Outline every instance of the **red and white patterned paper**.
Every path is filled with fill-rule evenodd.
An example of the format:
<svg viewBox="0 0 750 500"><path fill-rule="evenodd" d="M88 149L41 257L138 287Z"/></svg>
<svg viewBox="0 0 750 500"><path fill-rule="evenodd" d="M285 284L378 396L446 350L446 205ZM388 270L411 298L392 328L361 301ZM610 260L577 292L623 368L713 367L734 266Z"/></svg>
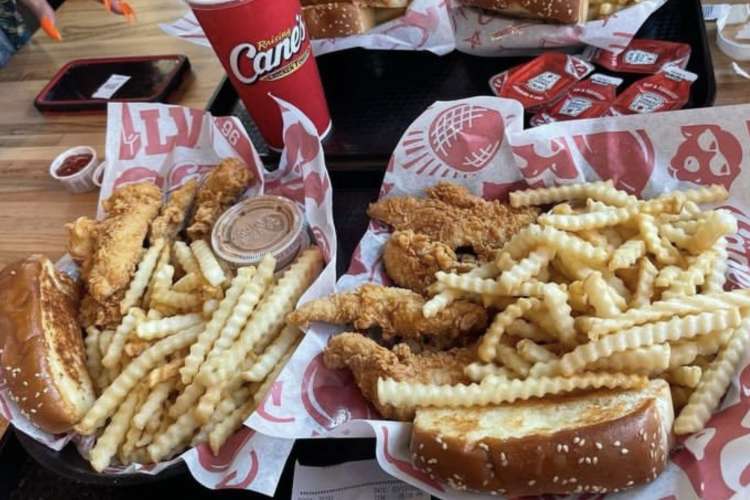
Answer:
<svg viewBox="0 0 750 500"><path fill-rule="evenodd" d="M108 166L103 179L99 202L99 217L103 216L101 204L117 187L146 180L156 183L167 194L191 178L200 178L217 165L222 158L240 157L257 178L244 196L251 196L264 193L284 196L297 202L303 209L315 242L322 249L328 263L322 273L304 295L311 298L326 295L332 291L335 283L335 263L337 246L332 213L332 189L325 165L321 145L314 126L300 111L288 103L278 100L283 115L285 147L278 170L267 172L240 121L233 117L213 117L207 112L183 107L148 103L138 104L111 103L108 108L106 155ZM293 445L293 440L265 435L243 426L227 442L216 457L205 444L188 450L174 460L150 466L111 467L106 474L133 472L156 474L177 460L184 460L196 480L206 487L214 489L245 489L273 495ZM21 415L11 401L3 383L0 387L0 415L5 417L18 429L53 449L60 449L72 439L84 455L93 444L91 439L72 434L53 436L39 430ZM279 392L281 386L273 385L270 400Z"/></svg>
<svg viewBox="0 0 750 500"><path fill-rule="evenodd" d="M488 199L504 198L512 189L612 178L620 188L647 198L697 184L718 183L728 187L732 198L722 205L734 212L740 221L740 233L730 240L729 286L750 287L748 264L750 253L750 153L750 105L670 112L653 115L582 120L522 130L523 113L518 102L492 97L481 97L434 104L407 129L391 158L380 195L423 195L424 188L444 179L460 183ZM380 420L375 410L362 397L348 370L329 370L323 365L321 352L329 336L341 328L316 324L312 327L276 383L276 390L246 424L265 434L280 437L375 437L378 462L389 473L440 498L477 499L480 495L454 491L413 468L409 456L410 424ZM651 484L613 497L646 499L749 498L750 489L750 358L746 356L722 406L703 432L680 441L667 471ZM385 226L372 222L355 252L347 274L338 280L337 291L348 290L366 282L389 282L381 262L382 248L390 232Z"/></svg>
<svg viewBox="0 0 750 500"><path fill-rule="evenodd" d="M404 15L377 26L363 34L344 37L312 40L313 53L317 56L356 47L384 50L408 50L413 51L426 50L442 56L454 50L455 44L450 20L445 0L412 0ZM161 29L168 34L205 47L211 47L192 11L189 11L171 24L160 24Z"/></svg>
<svg viewBox="0 0 750 500"><path fill-rule="evenodd" d="M556 25L494 15L481 9L464 7L459 4L459 0L451 0L451 17L454 27L456 47L459 51L482 56L502 56L525 55L543 49L570 47L586 44L618 53L625 49L642 25L667 0L646 0L615 13L601 20L590 21L582 24Z"/></svg>

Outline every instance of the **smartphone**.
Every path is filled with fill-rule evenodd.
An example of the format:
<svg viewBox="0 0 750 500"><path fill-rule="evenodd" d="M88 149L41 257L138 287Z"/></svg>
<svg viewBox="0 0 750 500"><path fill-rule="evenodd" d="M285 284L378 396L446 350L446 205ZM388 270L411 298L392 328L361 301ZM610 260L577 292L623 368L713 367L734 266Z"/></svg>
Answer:
<svg viewBox="0 0 750 500"><path fill-rule="evenodd" d="M63 66L37 96L34 103L37 109L44 111L60 111L105 110L108 102L164 102L169 94L177 88L190 66L187 57L183 55L160 55L156 56L143 56L85 59L74 60Z"/></svg>

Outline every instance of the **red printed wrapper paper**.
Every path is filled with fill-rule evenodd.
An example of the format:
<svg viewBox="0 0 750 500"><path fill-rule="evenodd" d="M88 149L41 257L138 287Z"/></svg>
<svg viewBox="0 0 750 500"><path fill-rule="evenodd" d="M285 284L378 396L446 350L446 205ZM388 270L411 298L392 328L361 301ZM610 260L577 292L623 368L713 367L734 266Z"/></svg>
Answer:
<svg viewBox="0 0 750 500"><path fill-rule="evenodd" d="M453 5L450 12L454 27L456 50L476 55L487 56L501 56L524 55L543 49L577 46L585 44L618 53L624 50L644 23L667 0L643 0L604 19L592 21L581 24L561 25L541 23L526 19L511 18L493 14L485 10L461 6L456 0L447 0Z"/></svg>
<svg viewBox="0 0 750 500"><path fill-rule="evenodd" d="M423 196L425 188L441 180L456 182L489 199L504 197L511 189L613 178L619 188L646 198L677 189L714 182L729 188L732 198L724 204L740 221L740 234L730 238L730 285L749 287L748 259L750 252L750 204L750 105L661 113L658 122L647 116L590 119L546 125L522 131L522 109L518 102L487 96L457 101L435 103L406 130L389 163L380 196L406 195ZM380 420L373 408L363 399L348 370L327 370L322 361L322 351L330 335L342 328L315 323L275 384L275 390L246 424L260 432L279 437L376 437L376 456L383 470L439 498L478 499L481 495L455 491L411 467L409 452L410 424ZM703 432L680 441L683 447L673 453L668 469L655 482L617 497L647 500L658 498L682 499L747 497L750 480L750 366L746 357L721 408ZM355 252L348 271L337 283L337 291L349 290L365 282L388 283L381 259L383 246L389 236L388 227L372 222Z"/></svg>
<svg viewBox="0 0 750 500"><path fill-rule="evenodd" d="M455 50L455 40L445 0L412 0L404 15L375 27L364 34L335 38L312 40L313 53L317 56L356 47L384 50L426 50L441 56ZM199 45L211 47L192 11L188 11L184 16L169 24L160 24L161 29L168 34Z"/></svg>
<svg viewBox="0 0 750 500"><path fill-rule="evenodd" d="M332 192L319 139L311 122L292 105L279 100L284 123L284 136L286 144L278 170L271 173L266 171L239 120L233 117L214 117L204 111L175 106L148 103L138 104L111 103L108 108L106 155L108 165L101 189L98 217L103 216L101 203L119 186L146 180L157 183L167 194L191 178L201 178L226 157L240 157L254 173L256 180L244 196L251 196L264 193L284 196L297 202L303 210L315 240L326 256L328 265L305 295L306 299L326 295L333 290L335 279L336 240L332 214ZM188 450L172 461L150 466L111 467L105 474L138 473L155 474L180 459L184 460L194 478L206 487L214 489L245 489L273 495L293 444L292 440L264 435L247 427L242 427L227 442L218 455L214 456L206 444ZM0 414L9 419L16 428L53 449L60 449L72 439L84 455L93 444L91 439L72 434L53 436L40 431L22 417L10 399L4 386L0 386ZM64 258L57 267L69 268L73 262Z"/></svg>

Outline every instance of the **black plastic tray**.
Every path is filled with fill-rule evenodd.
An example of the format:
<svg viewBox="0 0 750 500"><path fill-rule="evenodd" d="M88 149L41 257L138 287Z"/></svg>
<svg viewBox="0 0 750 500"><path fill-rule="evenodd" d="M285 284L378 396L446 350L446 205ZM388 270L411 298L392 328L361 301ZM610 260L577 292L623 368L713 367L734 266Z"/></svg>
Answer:
<svg viewBox="0 0 750 500"><path fill-rule="evenodd" d="M317 59L333 120L333 130L323 145L329 169L383 169L396 144L408 125L435 101L457 99L479 95L491 95L488 81L491 76L523 62L529 58L488 58L472 56L457 52L441 57L425 52L375 51L354 49L325 55ZM715 81L712 61L706 35L700 0L670 0L642 26L637 37L689 43L693 49L688 69L700 76L693 86L687 108L711 107L715 98ZM277 157L270 152L230 83L225 79L207 108L216 116L235 115L243 122L261 156L272 163ZM617 74L626 80L622 87L638 79L639 75Z"/></svg>

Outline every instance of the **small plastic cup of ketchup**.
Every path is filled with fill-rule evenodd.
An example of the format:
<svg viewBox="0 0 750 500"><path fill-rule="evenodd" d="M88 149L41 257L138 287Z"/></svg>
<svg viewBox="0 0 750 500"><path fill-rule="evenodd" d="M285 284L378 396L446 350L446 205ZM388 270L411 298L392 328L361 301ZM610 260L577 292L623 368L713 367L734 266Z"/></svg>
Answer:
<svg viewBox="0 0 750 500"><path fill-rule="evenodd" d="M96 186L93 179L95 170L98 164L96 151L92 148L87 146L79 146L69 149L57 156L50 166L50 175L55 179L61 182L67 190L73 193L81 193L95 190Z"/></svg>

